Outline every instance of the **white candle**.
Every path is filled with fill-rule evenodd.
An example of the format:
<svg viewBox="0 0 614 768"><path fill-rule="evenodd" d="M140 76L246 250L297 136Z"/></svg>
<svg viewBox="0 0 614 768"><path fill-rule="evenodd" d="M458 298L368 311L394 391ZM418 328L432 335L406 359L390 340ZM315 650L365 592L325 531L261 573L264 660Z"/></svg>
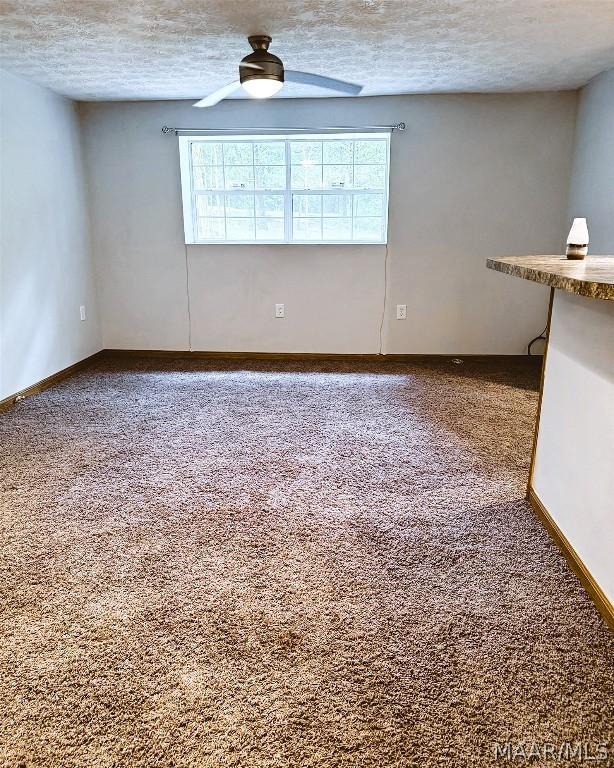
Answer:
<svg viewBox="0 0 614 768"><path fill-rule="evenodd" d="M582 246L585 246L589 244L589 237L586 218L574 218L567 240L567 244Z"/></svg>

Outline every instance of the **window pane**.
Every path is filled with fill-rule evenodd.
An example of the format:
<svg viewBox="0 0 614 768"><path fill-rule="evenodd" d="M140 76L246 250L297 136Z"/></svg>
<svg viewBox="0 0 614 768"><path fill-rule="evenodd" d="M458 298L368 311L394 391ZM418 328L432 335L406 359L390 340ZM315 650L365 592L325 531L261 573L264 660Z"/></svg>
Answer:
<svg viewBox="0 0 614 768"><path fill-rule="evenodd" d="M285 144L282 140L277 142L263 142L254 144L254 162L258 165L285 165Z"/></svg>
<svg viewBox="0 0 614 768"><path fill-rule="evenodd" d="M224 142L224 163L226 166L237 165L251 165L253 162L253 157L252 144L248 142L241 143L235 142Z"/></svg>
<svg viewBox="0 0 614 768"><path fill-rule="evenodd" d="M323 218L323 240L352 240L352 222L351 218Z"/></svg>
<svg viewBox="0 0 614 768"><path fill-rule="evenodd" d="M377 165L354 166L354 188L375 189L384 188L385 184L385 167Z"/></svg>
<svg viewBox="0 0 614 768"><path fill-rule="evenodd" d="M384 198L383 194L366 194L363 193L354 195L354 207L353 212L356 217L364 216L381 216L383 213L383 208Z"/></svg>
<svg viewBox="0 0 614 768"><path fill-rule="evenodd" d="M322 210L322 195L307 195L293 194L293 215L300 217L320 217Z"/></svg>
<svg viewBox="0 0 614 768"><path fill-rule="evenodd" d="M321 164L322 160L322 141L291 141L291 164Z"/></svg>
<svg viewBox="0 0 614 768"><path fill-rule="evenodd" d="M253 188L254 183L252 166L236 166L234 167L225 167L225 173L226 189L249 189Z"/></svg>
<svg viewBox="0 0 614 768"><path fill-rule="evenodd" d="M255 240L254 223L254 218L228 218L226 222L227 240Z"/></svg>
<svg viewBox="0 0 614 768"><path fill-rule="evenodd" d="M330 164L351 164L353 159L353 142L350 140L338 140L323 141L323 163Z"/></svg>
<svg viewBox="0 0 614 768"><path fill-rule="evenodd" d="M261 240L284 240L284 222L283 218L256 218L256 239Z"/></svg>
<svg viewBox="0 0 614 768"><path fill-rule="evenodd" d="M312 218L293 218L293 240L321 240L321 220Z"/></svg>
<svg viewBox="0 0 614 768"><path fill-rule="evenodd" d="M382 239L382 221L381 217L367 217L363 218L354 218L354 235L353 239L358 240L365 240L369 241L373 240L378 241Z"/></svg>
<svg viewBox="0 0 614 768"><path fill-rule="evenodd" d="M226 195L226 217L249 217L253 216L254 210L254 196L249 194L236 194L232 195Z"/></svg>
<svg viewBox="0 0 614 768"><path fill-rule="evenodd" d="M314 166L302 166L292 166L291 171L291 183L293 189L321 189L322 185L322 166L318 165Z"/></svg>
<svg viewBox="0 0 614 768"><path fill-rule="evenodd" d="M323 167L323 188L351 188L352 184L352 165L329 165Z"/></svg>
<svg viewBox="0 0 614 768"><path fill-rule="evenodd" d="M324 216L333 216L346 217L352 215L352 210L351 195L344 195L330 194L322 196L322 212Z"/></svg>
<svg viewBox="0 0 614 768"><path fill-rule="evenodd" d="M285 189L286 185L286 171L285 166L272 166L268 167L255 167L256 185L256 189Z"/></svg>
<svg viewBox="0 0 614 768"><path fill-rule="evenodd" d="M217 137L210 141L202 137L191 137L182 143L182 159L188 151L189 163L182 162L182 173L188 167L193 175L187 187L182 177L183 190L191 194L191 204L194 220L191 231L197 241L283 242L291 229L291 240L305 242L333 242L352 241L381 242L386 229L388 165L388 139L375 138L375 134L358 134L352 138L323 134L308 137L297 135L287 139L269 135Z"/></svg>
<svg viewBox="0 0 614 768"><path fill-rule="evenodd" d="M192 161L193 165L223 165L223 157L222 144L217 142L197 142L192 144Z"/></svg>
<svg viewBox="0 0 614 768"><path fill-rule="evenodd" d="M256 195L256 216L260 217L279 216L283 218L284 214L284 195Z"/></svg>
<svg viewBox="0 0 614 768"><path fill-rule="evenodd" d="M210 189L224 189L224 175L222 166L214 166L212 167L195 167L193 170L193 181L195 190Z"/></svg>
<svg viewBox="0 0 614 768"><path fill-rule="evenodd" d="M224 218L202 218L198 217L198 232L197 236L199 240L225 239L225 233Z"/></svg>
<svg viewBox="0 0 614 768"><path fill-rule="evenodd" d="M224 216L224 199L222 194L201 194L196 196L196 207L198 217Z"/></svg>
<svg viewBox="0 0 614 768"><path fill-rule="evenodd" d="M357 140L355 143L354 158L354 162L358 164L361 163L371 164L380 163L386 163L387 157L387 143L385 139L372 139L370 140Z"/></svg>

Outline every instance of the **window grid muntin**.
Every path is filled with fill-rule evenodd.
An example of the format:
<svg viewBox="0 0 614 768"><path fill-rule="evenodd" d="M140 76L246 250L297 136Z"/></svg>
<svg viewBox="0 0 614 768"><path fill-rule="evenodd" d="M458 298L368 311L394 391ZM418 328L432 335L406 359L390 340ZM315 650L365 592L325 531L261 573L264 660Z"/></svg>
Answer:
<svg viewBox="0 0 614 768"><path fill-rule="evenodd" d="M324 240L323 242L339 243L348 242L369 243L380 244L385 241L386 233L385 223L386 217L386 199L385 190L367 190L363 189L353 190L344 190L341 194L338 189L327 189L325 190L292 190L292 221L296 218L316 220L320 220L322 229L324 219L347 218L345 217L324 216L321 209L319 216L304 216L294 217L294 195L308 195L316 197L327 195L335 195L344 194L351 198L351 226L352 230L351 237L354 238L354 224L355 220L371 218L380 218L380 235L381 239L375 240ZM381 215L377 217L371 216L356 216L354 213L354 198L358 195L363 195L365 194L376 194L382 196L382 211ZM319 242L315 240L309 240L305 242Z"/></svg>
<svg viewBox="0 0 614 768"><path fill-rule="evenodd" d="M220 167L220 165L193 164L193 145L204 139L190 139L188 146L188 160L190 183L193 239L196 244L223 244L227 243L250 244L328 244L384 244L387 240L389 169L389 157L390 145L389 136L371 136L358 134L348 136L310 139L293 137L273 138L262 136L248 140L242 137L237 139L218 139L215 143L222 144L222 153L225 160L224 144L251 144L252 166L244 166L252 168L254 187L194 189L194 167ZM324 142L345 141L352 141L352 184L354 180L354 166L365 166L384 167L384 183L382 187L336 187L313 189L294 189L291 185L291 149L293 144L300 142L320 143L322 175L325 166L338 165L349 165L349 163L324 163ZM351 239L323 239L324 219L345 218L319 215L321 239L295 240L293 236L293 194L333 195L348 194L351 198ZM284 141L285 147L286 189L255 189L255 169L264 165L255 161L254 144L280 143ZM227 217L225 197L230 194L250 194L254 196L253 212L254 240L229 240L227 234L227 219L241 217ZM256 233L257 219L276 219L282 217L256 217L256 195L275 195L284 197L284 240L258 240ZM196 198L199 194L220 194L224 202L224 239L199 240L197 236L200 230L199 218L222 218L218 217L197 217ZM354 198L358 194L379 194L382 198L382 213L378 216L356 216ZM366 143L372 141L384 144L384 160L380 163L356 163L356 142ZM368 239L354 240L355 219L379 218L379 239ZM222 168L226 184L225 161ZM274 167L283 167L281 163L274 163ZM231 167L239 167L233 164L227 164Z"/></svg>
<svg viewBox="0 0 614 768"><path fill-rule="evenodd" d="M282 190L258 190L234 189L230 190L218 189L211 189L209 190L196 190L193 195L194 199L194 220L196 223L196 230L199 231L199 220L204 218L219 219L224 219L225 239L213 239L209 241L199 241L203 242L223 243L227 237L227 225L228 219L249 218L254 219L254 226L257 219L270 219L272 220L281 219L285 221L285 215L286 203L284 198L284 215L280 216L269 216L257 215L256 210L256 201L257 197L274 196L286 198ZM212 216L204 217L198 215L197 200L199 196L207 196L210 195L218 195L223 199L224 216ZM228 214L228 207L227 198L241 195L249 195L253 197L252 212L252 216L234 216ZM265 242L256 238L256 233L254 229L254 240L241 240L232 242ZM285 240L279 239L271 242L279 243L283 243Z"/></svg>

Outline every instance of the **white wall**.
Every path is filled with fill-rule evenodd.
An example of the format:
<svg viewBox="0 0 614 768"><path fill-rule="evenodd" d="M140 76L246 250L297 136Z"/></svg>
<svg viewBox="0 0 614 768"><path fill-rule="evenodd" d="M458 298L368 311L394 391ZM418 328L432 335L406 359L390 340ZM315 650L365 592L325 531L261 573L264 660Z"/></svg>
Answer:
<svg viewBox="0 0 614 768"><path fill-rule="evenodd" d="M614 69L610 69L592 80L581 92L578 114L572 179L570 188L569 221L580 215L588 219L590 242L589 253L614 255Z"/></svg>
<svg viewBox="0 0 614 768"><path fill-rule="evenodd" d="M92 261L90 257L87 207L78 116L74 103L8 73L0 72L1 114L0 146L2 163L0 195L1 238L0 243L0 400L100 350L101 346L98 325ZM79 305L86 305L88 320L80 322Z"/></svg>
<svg viewBox="0 0 614 768"><path fill-rule="evenodd" d="M612 448L614 427L614 302L583 298L557 291L554 304L533 485L542 502L609 599L614 603L614 576L612 543L614 539ZM590 253L614 255L614 72L613 68L593 79L580 93L568 211L570 221L578 215L589 219Z"/></svg>
<svg viewBox="0 0 614 768"><path fill-rule="evenodd" d="M195 110L187 102L91 103L81 105L91 197L93 232L105 347L188 349L188 330L185 263L177 138L160 134L162 124L184 127L287 126L365 125L406 122L408 131L392 136L388 268L388 302L383 331L385 353L524 353L527 343L545 324L548 290L526 281L506 280L484 267L486 257L507 254L561 252L566 232L566 211L577 94L565 92L547 94L416 96L310 100L228 101L210 110ZM204 350L377 353L384 287L384 246L291 246L188 246L193 349ZM394 320L396 303L408 304L408 320ZM286 303L286 319L273 319L273 304Z"/></svg>
<svg viewBox="0 0 614 768"><path fill-rule="evenodd" d="M609 599L614 603L614 474L612 470L612 453L614 430L614 302L581 297L558 290L555 294L546 368L533 482L535 492Z"/></svg>

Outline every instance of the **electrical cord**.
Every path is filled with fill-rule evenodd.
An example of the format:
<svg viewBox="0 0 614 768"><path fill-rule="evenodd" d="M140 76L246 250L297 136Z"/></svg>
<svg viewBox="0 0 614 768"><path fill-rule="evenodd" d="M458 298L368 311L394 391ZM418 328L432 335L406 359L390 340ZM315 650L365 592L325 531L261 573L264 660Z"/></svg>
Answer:
<svg viewBox="0 0 614 768"><path fill-rule="evenodd" d="M532 347L537 341L546 339L546 333L548 328L547 324L541 333L530 341L527 347L527 356L533 356L531 352Z"/></svg>
<svg viewBox="0 0 614 768"><path fill-rule="evenodd" d="M191 320L190 292L189 285L189 264L187 242L185 245L184 243L185 255L186 283L187 312L188 314L188 346L190 353L192 350L192 342L191 329L192 325Z"/></svg>
<svg viewBox="0 0 614 768"><path fill-rule="evenodd" d="M384 272L384 291L382 312L379 333L379 354L383 355L383 328L385 319L387 300L387 282L388 260L388 245L386 242L385 249Z"/></svg>

